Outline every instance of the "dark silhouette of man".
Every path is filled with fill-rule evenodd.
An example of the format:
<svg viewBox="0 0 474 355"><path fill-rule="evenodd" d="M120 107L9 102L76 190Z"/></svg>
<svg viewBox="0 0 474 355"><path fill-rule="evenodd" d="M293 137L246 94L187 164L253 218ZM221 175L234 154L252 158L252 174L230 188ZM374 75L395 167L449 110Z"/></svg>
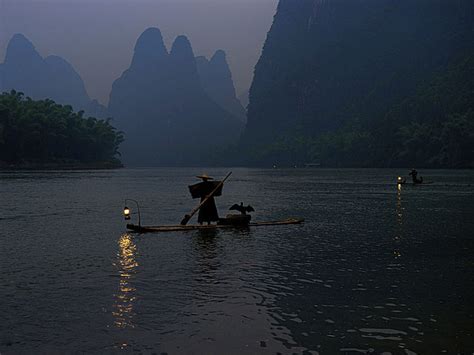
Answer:
<svg viewBox="0 0 474 355"><path fill-rule="evenodd" d="M189 190L193 198L200 198L201 202L216 188L220 181L208 181L214 179L206 174L196 176L204 181L190 186L189 185ZM214 198L216 196L221 196L223 184L219 189L210 197L204 205L200 208L198 218L198 223L202 224L204 222L210 223L219 220L218 213Z"/></svg>
<svg viewBox="0 0 474 355"><path fill-rule="evenodd" d="M413 168L409 174L411 177L412 175L412 180L414 184L421 184L423 182L423 178L421 176L419 180L417 177L418 173L416 169Z"/></svg>

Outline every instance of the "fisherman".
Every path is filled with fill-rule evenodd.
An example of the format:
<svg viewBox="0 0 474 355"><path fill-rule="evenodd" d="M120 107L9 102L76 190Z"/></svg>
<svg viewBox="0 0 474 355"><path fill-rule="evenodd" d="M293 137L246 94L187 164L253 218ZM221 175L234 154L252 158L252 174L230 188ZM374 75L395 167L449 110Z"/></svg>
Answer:
<svg viewBox="0 0 474 355"><path fill-rule="evenodd" d="M419 180L417 177L418 173L416 169L413 168L409 174L411 177L412 175L412 180L414 184L421 184L423 182L423 178L421 176Z"/></svg>
<svg viewBox="0 0 474 355"><path fill-rule="evenodd" d="M203 222L207 222L208 225L215 221L218 221L219 219L217 208L215 203L214 196L221 196L223 184L218 189L204 204L199 211L198 219L198 223L202 225ZM220 181L209 181L214 179L206 174L197 176L197 178L202 179L202 182L189 186L189 190L193 198L200 198L202 202L220 183Z"/></svg>

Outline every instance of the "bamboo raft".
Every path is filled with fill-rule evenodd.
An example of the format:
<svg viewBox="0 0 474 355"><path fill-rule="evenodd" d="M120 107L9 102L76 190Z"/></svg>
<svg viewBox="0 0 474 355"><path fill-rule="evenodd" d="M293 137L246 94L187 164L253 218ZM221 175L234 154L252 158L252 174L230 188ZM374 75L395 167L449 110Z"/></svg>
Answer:
<svg viewBox="0 0 474 355"><path fill-rule="evenodd" d="M304 222L304 219L292 218L287 219L278 221L252 222L248 224L244 225L221 224L209 225L174 225L152 226L141 226L133 224L127 224L127 229L128 229L134 232L145 233L170 232L179 231L202 230L230 229L234 229L239 228L239 229L253 227L270 226L285 225L300 224Z"/></svg>
<svg viewBox="0 0 474 355"><path fill-rule="evenodd" d="M396 185L410 186L414 186L429 185L434 183L434 181L425 181L421 183L416 183L405 181L403 182L397 182Z"/></svg>

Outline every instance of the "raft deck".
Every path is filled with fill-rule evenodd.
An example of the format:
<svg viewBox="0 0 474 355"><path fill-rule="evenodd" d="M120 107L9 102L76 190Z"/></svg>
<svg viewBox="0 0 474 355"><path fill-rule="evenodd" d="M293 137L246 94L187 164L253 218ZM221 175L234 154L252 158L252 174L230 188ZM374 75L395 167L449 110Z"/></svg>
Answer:
<svg viewBox="0 0 474 355"><path fill-rule="evenodd" d="M166 232L180 231L199 230L231 229L266 226L286 225L297 224L301 224L305 219L289 218L287 219L278 221L256 222L249 223L248 225L221 225L217 224L211 225L174 225L152 226L140 226L132 224L127 224L127 229L136 232L143 233Z"/></svg>
<svg viewBox="0 0 474 355"><path fill-rule="evenodd" d="M428 181L420 183L414 183L410 181L408 183L408 181L406 182L397 182L396 185L403 185L416 186L425 185L429 185L434 183L434 181Z"/></svg>

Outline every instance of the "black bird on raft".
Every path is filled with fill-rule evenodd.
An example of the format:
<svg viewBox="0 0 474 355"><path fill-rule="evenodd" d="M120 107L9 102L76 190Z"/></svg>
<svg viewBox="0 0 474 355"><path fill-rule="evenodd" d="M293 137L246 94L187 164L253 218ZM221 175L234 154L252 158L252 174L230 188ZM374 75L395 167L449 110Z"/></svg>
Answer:
<svg viewBox="0 0 474 355"><path fill-rule="evenodd" d="M255 211L253 207L249 205L245 206L244 207L243 203L242 201L240 205L236 204L232 205L229 209L230 210L235 210L240 212L241 214L246 215L248 211L248 213L253 212Z"/></svg>

